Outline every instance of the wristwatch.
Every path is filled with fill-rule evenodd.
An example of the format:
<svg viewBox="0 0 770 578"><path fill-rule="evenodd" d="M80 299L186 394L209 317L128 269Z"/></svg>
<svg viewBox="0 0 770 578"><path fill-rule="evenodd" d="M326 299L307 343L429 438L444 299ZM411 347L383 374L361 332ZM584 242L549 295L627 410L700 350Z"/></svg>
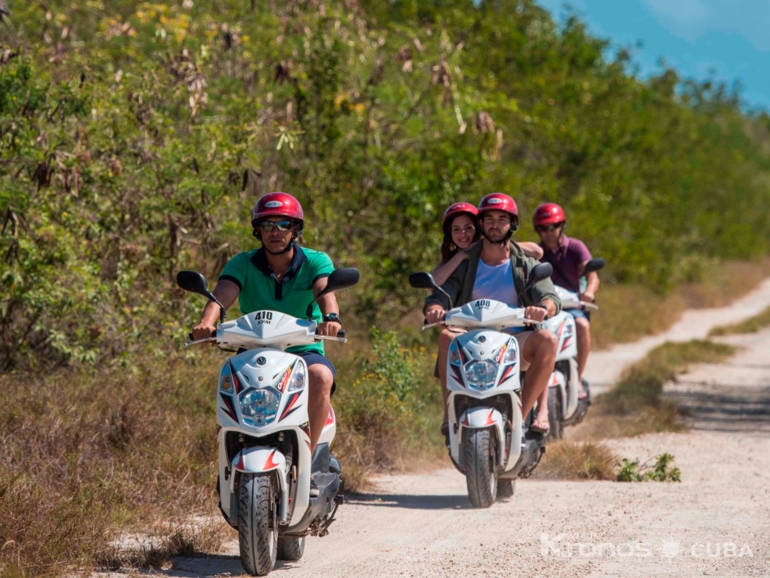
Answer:
<svg viewBox="0 0 770 578"><path fill-rule="evenodd" d="M341 320L338 313L336 313L332 312L332 313L325 314L323 317L323 321L326 322L332 322L341 323Z"/></svg>

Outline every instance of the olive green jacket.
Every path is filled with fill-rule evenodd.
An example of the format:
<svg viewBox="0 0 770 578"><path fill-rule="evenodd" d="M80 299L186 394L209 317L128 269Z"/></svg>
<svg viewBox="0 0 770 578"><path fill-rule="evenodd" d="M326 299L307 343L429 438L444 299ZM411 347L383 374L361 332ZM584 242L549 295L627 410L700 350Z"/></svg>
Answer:
<svg viewBox="0 0 770 578"><path fill-rule="evenodd" d="M526 256L518 245L511 242L511 257L515 289L521 306L530 306L539 304L548 299L554 302L558 313L561 309L561 301L557 295L552 281L548 278L536 283L526 291L523 290L527 283L529 274L533 267L539 263L536 259ZM454 307L459 307L471 301L482 244L478 243L468 250L469 258L460 264L441 288L451 296ZM445 309L449 309L449 304L446 297L440 291L435 291L426 299L423 311L431 304L439 304Z"/></svg>

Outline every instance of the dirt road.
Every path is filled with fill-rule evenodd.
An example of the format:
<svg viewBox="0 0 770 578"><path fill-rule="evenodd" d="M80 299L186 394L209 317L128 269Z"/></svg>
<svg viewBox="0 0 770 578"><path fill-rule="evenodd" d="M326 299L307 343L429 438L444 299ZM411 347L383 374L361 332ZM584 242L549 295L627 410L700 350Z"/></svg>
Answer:
<svg viewBox="0 0 770 578"><path fill-rule="evenodd" d="M681 318L665 332L630 343L616 345L606 350L592 353L588 361L585 373L590 382L593 394L605 391L615 383L626 366L643 358L649 351L667 341L679 342L705 338L713 327L735 323L758 314L770 305L770 278L750 293L726 307L709 309L694 309L685 311Z"/></svg>
<svg viewBox="0 0 770 578"><path fill-rule="evenodd" d="M645 461L665 451L674 454L682 476L682 483L637 483L519 480L514 498L485 510L472 510L466 496L464 478L454 470L446 469L427 474L380 477L376 491L348 499L328 537L309 539L304 559L297 563L280 563L273 575L299 577L489 576L770 576L770 354L770 330L755 335L730 337L728 341L745 347L738 355L724 364L700 366L666 391L692 410L693 431L683 434L661 434L609 442L620 456ZM228 553L205 558L175 559L174 568L161 574L180 577L240 576L242 571L237 556L237 542L232 541Z"/></svg>

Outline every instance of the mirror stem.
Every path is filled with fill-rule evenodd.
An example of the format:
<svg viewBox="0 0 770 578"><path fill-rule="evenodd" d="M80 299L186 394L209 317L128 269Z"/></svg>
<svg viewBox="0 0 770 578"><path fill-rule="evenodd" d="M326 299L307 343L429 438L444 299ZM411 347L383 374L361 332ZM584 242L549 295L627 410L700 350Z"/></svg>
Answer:
<svg viewBox="0 0 770 578"><path fill-rule="evenodd" d="M440 292L447 298L449 302L449 306L448 310L454 309L453 308L453 303L452 299L448 293L439 286L438 285L434 285L435 289Z"/></svg>

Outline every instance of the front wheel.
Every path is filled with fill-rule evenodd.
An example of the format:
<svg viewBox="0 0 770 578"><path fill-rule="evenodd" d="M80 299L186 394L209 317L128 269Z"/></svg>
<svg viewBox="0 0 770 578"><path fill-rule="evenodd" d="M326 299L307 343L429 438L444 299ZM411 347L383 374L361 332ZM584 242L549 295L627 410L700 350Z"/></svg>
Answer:
<svg viewBox="0 0 770 578"><path fill-rule="evenodd" d="M292 561L297 561L303 556L305 547L305 537L280 537L278 540L278 545L277 558L281 560Z"/></svg>
<svg viewBox="0 0 770 578"><path fill-rule="evenodd" d="M497 482L495 444L495 438L490 429L469 429L467 433L464 446L466 482L469 498L473 506L477 508L488 508L494 503L497 493Z"/></svg>
<svg viewBox="0 0 770 578"><path fill-rule="evenodd" d="M240 477L238 519L240 558L245 571L253 576L265 576L273 569L276 561L278 545L277 518L277 506L272 477L268 474L260 474L242 473Z"/></svg>
<svg viewBox="0 0 770 578"><path fill-rule="evenodd" d="M560 440L563 436L563 424L561 419L562 413L562 404L560 391L558 387L549 387L548 399L549 429L549 440Z"/></svg>

